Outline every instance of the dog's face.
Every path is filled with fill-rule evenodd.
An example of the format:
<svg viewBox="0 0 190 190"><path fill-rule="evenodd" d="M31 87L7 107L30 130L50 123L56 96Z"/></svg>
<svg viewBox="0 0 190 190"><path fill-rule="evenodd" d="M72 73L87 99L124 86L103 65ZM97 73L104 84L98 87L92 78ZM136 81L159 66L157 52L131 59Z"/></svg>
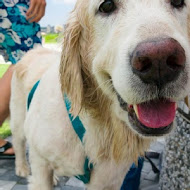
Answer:
<svg viewBox="0 0 190 190"><path fill-rule="evenodd" d="M79 39L80 49L82 49L85 42L85 33L90 33L88 37L90 43L90 47L88 51L89 60L92 60L89 67L93 73L97 81L99 86L108 97L113 100L113 109L118 118L126 123L126 125L139 134L145 136L160 136L169 133L172 128L176 110L176 102L187 95L189 83L189 69L190 59L189 52L190 48L189 43L188 28L189 26L188 19L190 0L100 0L87 0L83 9L83 12L88 20L88 30L80 33L84 36ZM81 14L77 14L77 19L79 19L80 29L85 30L84 23ZM78 0L78 9L82 7ZM77 5L75 10L77 12Z"/></svg>

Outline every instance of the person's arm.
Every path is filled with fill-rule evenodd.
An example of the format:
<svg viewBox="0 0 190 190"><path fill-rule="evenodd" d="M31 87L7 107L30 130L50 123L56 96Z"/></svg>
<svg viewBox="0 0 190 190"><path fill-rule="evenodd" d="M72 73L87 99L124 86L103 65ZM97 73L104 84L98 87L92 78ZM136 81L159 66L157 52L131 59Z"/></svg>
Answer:
<svg viewBox="0 0 190 190"><path fill-rule="evenodd" d="M28 10L26 14L28 20L30 20L30 22L36 22L40 21L43 16L44 16L45 12L46 4L46 0L30 0L30 5Z"/></svg>

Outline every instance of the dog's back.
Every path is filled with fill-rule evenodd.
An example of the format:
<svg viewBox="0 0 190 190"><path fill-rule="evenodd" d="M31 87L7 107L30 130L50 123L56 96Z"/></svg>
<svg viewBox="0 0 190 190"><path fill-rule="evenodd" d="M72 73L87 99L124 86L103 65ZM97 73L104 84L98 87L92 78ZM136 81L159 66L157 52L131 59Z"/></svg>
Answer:
<svg viewBox="0 0 190 190"><path fill-rule="evenodd" d="M60 53L56 51L52 50L39 46L38 47L34 49L29 51L21 60L16 66L15 68L14 75L17 75L13 77L18 79L21 79L24 83L25 86L28 91L30 90L36 81L40 80L40 79L44 73L50 66L56 62L59 62L60 57ZM14 84L14 79L13 82Z"/></svg>
<svg viewBox="0 0 190 190"><path fill-rule="evenodd" d="M15 160L16 168L16 174L20 176L26 177L29 173L29 169L27 165L25 153L25 137L23 127L26 113L27 109L27 98L29 93L33 86L37 81L41 79L42 75L49 69L51 65L59 63L60 57L60 53L49 49L38 46L38 47L30 51L16 64L12 80L11 89L10 111L11 115L11 128L13 136L13 144L16 156L16 162Z"/></svg>

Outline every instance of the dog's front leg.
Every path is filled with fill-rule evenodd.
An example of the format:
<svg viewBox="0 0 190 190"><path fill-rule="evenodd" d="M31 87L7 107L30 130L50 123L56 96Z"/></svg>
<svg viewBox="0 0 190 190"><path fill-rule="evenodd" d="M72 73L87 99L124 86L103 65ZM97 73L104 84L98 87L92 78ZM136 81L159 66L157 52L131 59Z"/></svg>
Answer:
<svg viewBox="0 0 190 190"><path fill-rule="evenodd" d="M27 161L26 156L26 145L25 140L26 142L24 135L23 128L23 124L21 120L19 124L18 125L15 121L14 126L16 128L13 128L13 124L12 124L13 144L16 157L15 160L16 171L16 175L23 177L27 177L29 175L30 171ZM11 121L12 123L14 122L12 121Z"/></svg>
<svg viewBox="0 0 190 190"><path fill-rule="evenodd" d="M24 131L24 123L26 111L26 105L25 101L26 99L23 87L21 83L17 77L17 75L13 75L12 82L11 92L10 107L11 120L10 121L11 128L13 139L13 145L16 157L15 161L16 169L16 175L23 177L27 177L30 173L30 170L27 162L26 155L26 150L25 146L26 146L25 140L26 142Z"/></svg>
<svg viewBox="0 0 190 190"><path fill-rule="evenodd" d="M29 190L52 190L53 188L53 171L50 167L47 161L44 159L31 147L30 150L30 154L31 172L32 174L30 178L29 179Z"/></svg>

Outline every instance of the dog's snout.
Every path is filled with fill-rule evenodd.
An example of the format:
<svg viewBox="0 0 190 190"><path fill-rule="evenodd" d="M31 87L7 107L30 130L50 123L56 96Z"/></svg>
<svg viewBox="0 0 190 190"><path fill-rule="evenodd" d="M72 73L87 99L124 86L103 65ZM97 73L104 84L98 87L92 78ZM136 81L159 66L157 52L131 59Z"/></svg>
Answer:
<svg viewBox="0 0 190 190"><path fill-rule="evenodd" d="M144 42L139 44L134 51L131 58L131 63L133 71L136 74L140 77L142 81L149 84L153 84L153 83L160 86L172 81L176 80L180 73L183 69L185 67L185 63L186 59L185 52L181 45L175 40L171 38L165 38L161 39L156 39Z"/></svg>

